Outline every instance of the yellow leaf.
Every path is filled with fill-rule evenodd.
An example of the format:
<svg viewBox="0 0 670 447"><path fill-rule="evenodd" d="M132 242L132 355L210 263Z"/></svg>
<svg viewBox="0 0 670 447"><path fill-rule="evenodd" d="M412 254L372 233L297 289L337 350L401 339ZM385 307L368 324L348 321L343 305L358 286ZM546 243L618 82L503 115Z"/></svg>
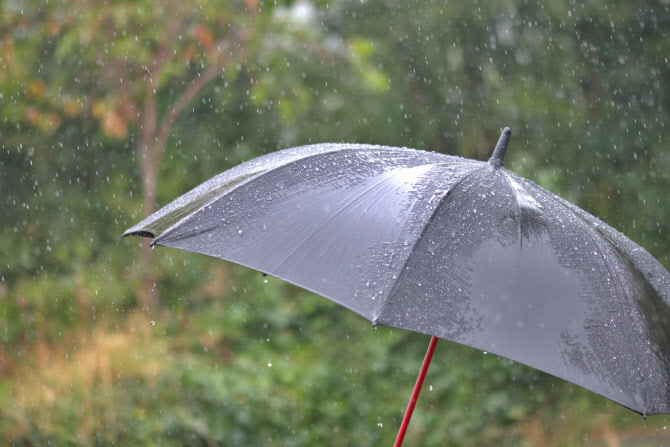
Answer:
<svg viewBox="0 0 670 447"><path fill-rule="evenodd" d="M206 26L202 25L196 25L193 29L193 34L197 39L200 45L204 48L210 47L213 43L214 37L212 33Z"/></svg>
<svg viewBox="0 0 670 447"><path fill-rule="evenodd" d="M92 109L92 113L94 117L98 119L102 119L105 116L107 108L103 101L96 101L93 105Z"/></svg>
<svg viewBox="0 0 670 447"><path fill-rule="evenodd" d="M125 119L118 113L115 111L113 111L107 114L106 114L102 121L102 125L103 131L106 136L121 139L125 138L127 134L127 123Z"/></svg>
<svg viewBox="0 0 670 447"><path fill-rule="evenodd" d="M41 129L46 132L50 132L60 127L62 121L60 116L56 113L48 113L44 115L43 123L42 121L41 125Z"/></svg>
<svg viewBox="0 0 670 447"><path fill-rule="evenodd" d="M32 125L36 125L40 120L41 118L41 114L39 110L35 107L31 106L25 109L24 116L25 121L26 121Z"/></svg>
<svg viewBox="0 0 670 447"><path fill-rule="evenodd" d="M77 116L81 113L82 109L81 103L74 99L67 97L63 102L62 106L63 110L68 117L73 117ZM95 110L94 115L95 117Z"/></svg>
<svg viewBox="0 0 670 447"><path fill-rule="evenodd" d="M39 99L43 98L45 90L46 90L46 86L42 80L38 79L30 83L26 90L26 94L27 98L32 99Z"/></svg>

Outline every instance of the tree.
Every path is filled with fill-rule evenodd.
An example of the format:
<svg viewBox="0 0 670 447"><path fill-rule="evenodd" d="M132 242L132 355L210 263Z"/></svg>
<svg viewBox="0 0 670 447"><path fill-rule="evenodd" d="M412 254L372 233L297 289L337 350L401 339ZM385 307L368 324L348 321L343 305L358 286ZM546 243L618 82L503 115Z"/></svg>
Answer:
<svg viewBox="0 0 670 447"><path fill-rule="evenodd" d="M15 101L2 108L4 113L16 121L33 127L48 135L56 130L66 118L78 118L90 132L100 132L107 141L131 141L134 145L141 176L143 216L148 216L156 210L158 171L176 121L210 84L234 78L247 66L256 62L262 53L280 51L277 36L290 40L292 34L305 34L302 29L288 26L273 15L273 8L248 0L243 3L202 0L193 4L171 0L158 5L150 0L103 3L92 0L82 0L77 2L31 2L22 10L9 8L5 13L4 59L14 91L9 94ZM152 272L150 247L144 243L142 252L143 278L138 300L144 309L154 309L158 303L156 279Z"/></svg>

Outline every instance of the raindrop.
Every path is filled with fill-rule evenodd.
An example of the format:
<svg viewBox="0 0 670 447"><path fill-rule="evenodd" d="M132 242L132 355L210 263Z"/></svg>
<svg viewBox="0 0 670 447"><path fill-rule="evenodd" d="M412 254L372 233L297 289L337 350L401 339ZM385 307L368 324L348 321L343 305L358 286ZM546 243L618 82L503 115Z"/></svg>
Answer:
<svg viewBox="0 0 670 447"><path fill-rule="evenodd" d="M156 322L152 320L151 323L152 326L156 324Z"/></svg>
<svg viewBox="0 0 670 447"><path fill-rule="evenodd" d="M242 236L244 233L244 231L240 229L240 230L237 231L238 235Z"/></svg>
<svg viewBox="0 0 670 447"><path fill-rule="evenodd" d="M270 362L266 365L268 365L268 367L272 367L272 363Z"/></svg>
<svg viewBox="0 0 670 447"><path fill-rule="evenodd" d="M377 427L382 428L383 426L383 425L381 422L377 424Z"/></svg>

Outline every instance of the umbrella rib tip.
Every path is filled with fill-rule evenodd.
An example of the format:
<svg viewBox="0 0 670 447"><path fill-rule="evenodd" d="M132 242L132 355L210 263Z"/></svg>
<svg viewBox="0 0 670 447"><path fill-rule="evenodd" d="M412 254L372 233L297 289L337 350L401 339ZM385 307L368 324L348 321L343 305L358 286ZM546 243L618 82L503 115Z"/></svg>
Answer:
<svg viewBox="0 0 670 447"><path fill-rule="evenodd" d="M505 127L501 134L497 144L489 161L489 164L495 168L499 168L503 166L504 162L504 158L509 141L511 133L511 129L509 127Z"/></svg>

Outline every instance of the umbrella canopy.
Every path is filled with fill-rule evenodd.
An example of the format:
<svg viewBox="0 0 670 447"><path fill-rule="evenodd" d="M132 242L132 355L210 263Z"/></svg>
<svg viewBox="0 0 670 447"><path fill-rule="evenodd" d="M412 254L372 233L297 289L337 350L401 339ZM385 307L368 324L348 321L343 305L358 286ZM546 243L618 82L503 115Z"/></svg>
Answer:
<svg viewBox="0 0 670 447"><path fill-rule="evenodd" d="M172 202L123 234L153 237L152 245L180 248L232 261L288 281L339 303L374 323L428 334L498 354L577 384L645 415L670 412L670 273L642 248L594 216L502 167L510 129L506 129L489 163L414 149L352 144L320 144L287 149L246 162L215 177Z"/></svg>

